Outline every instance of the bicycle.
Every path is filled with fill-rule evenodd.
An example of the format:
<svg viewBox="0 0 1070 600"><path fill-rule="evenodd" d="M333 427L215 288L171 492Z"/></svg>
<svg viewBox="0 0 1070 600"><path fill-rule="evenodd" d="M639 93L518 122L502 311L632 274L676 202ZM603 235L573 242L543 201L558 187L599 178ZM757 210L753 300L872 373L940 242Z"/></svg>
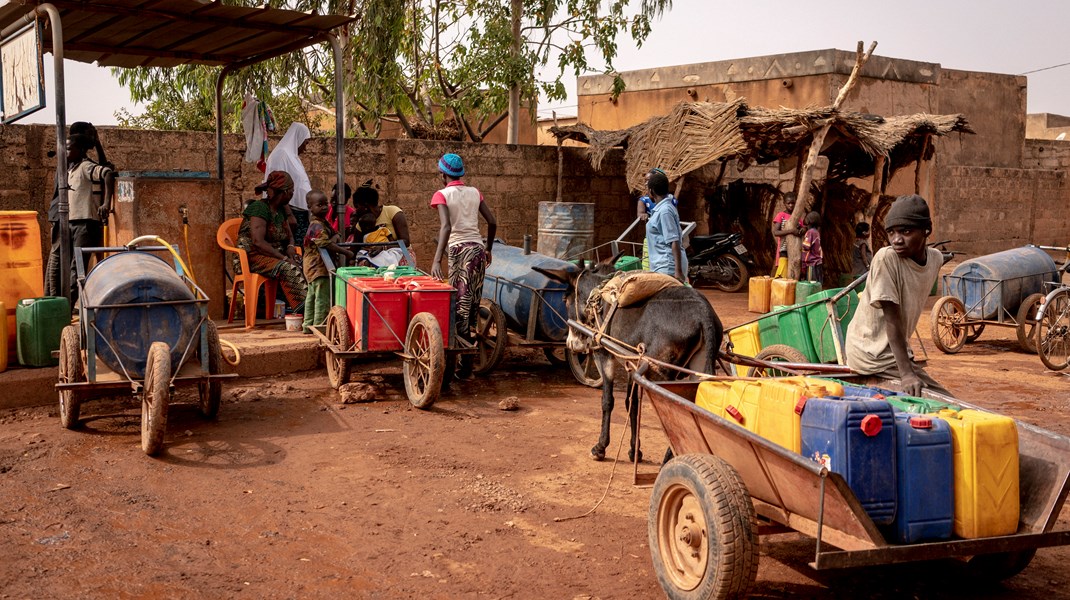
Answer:
<svg viewBox="0 0 1070 600"><path fill-rule="evenodd" d="M1046 294L1037 312L1036 343L1038 355L1045 366L1054 371L1060 371L1070 366L1070 284L1064 282L1064 277L1070 268L1070 245L1065 247L1037 246L1044 250L1062 252L1066 254L1063 264L1058 269L1058 281L1045 284L1054 288Z"/></svg>

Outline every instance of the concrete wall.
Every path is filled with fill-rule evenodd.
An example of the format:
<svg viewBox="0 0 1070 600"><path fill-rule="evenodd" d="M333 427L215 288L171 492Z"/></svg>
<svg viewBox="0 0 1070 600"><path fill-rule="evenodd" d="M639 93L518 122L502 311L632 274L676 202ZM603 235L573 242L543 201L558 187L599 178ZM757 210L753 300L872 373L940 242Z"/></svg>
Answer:
<svg viewBox="0 0 1070 600"><path fill-rule="evenodd" d="M346 140L344 144L347 183L354 186L371 177L380 186L382 202L399 205L408 217L419 264L429 270L438 228L437 213L429 207L430 196L442 186L435 164L444 152L457 152L464 157L469 174L467 182L481 189L498 216L498 237L519 246L525 233L537 238L537 202L556 200L558 155L556 147L450 143L413 140ZM0 125L0 210L39 210L42 233L42 254L47 253L48 226L45 213L52 190L56 162L45 155L54 145L54 127L39 125ZM215 172L215 146L213 134L182 132L148 132L101 127L99 132L109 159L122 171L186 169ZM612 153L604 162L602 172L595 173L581 148L563 148L563 201L596 203L595 243L613 240L634 218L634 199L628 194L623 176L623 153ZM243 136L225 136L224 218L238 216L244 200L254 196L253 189L264 177L253 165L241 162L245 144ZM329 191L335 177L334 139L313 138L302 156L313 186ZM191 211L198 212L198 206L219 207L219 197L186 198ZM176 204L174 218L179 219Z"/></svg>
<svg viewBox="0 0 1070 600"><path fill-rule="evenodd" d="M950 239L954 241L952 248L976 256L1033 243L1044 245L1065 245L1070 239L1070 194L1066 171L953 166L942 168L937 183L937 194L933 205L934 219L934 239Z"/></svg>
<svg viewBox="0 0 1070 600"><path fill-rule="evenodd" d="M1065 170L1070 168L1070 140L1038 139L1027 139L1025 143L1023 163L1024 168L1045 169L1060 169Z"/></svg>

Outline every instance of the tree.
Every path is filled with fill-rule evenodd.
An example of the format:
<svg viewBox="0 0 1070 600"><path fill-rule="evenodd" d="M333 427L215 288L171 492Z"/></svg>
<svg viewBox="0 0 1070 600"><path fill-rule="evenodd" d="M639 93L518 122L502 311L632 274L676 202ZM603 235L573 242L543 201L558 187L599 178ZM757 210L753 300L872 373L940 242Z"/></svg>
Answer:
<svg viewBox="0 0 1070 600"><path fill-rule="evenodd" d="M360 15L360 19L341 32L347 134L377 136L385 120L396 120L413 136L415 121L433 126L451 118L458 124L460 136L479 141L506 117L512 95L515 115L522 104L533 105L541 93L553 101L568 97L561 80L566 72L581 74L600 61L608 73L617 54L617 35L624 33L641 45L650 32L653 19L672 6L669 0L383 0L269 0L268 6L326 13ZM333 61L328 47L313 47L245 69L228 79L226 91L232 113L244 89L268 98L280 93L291 93L307 107L333 108ZM129 87L134 101L151 102L177 94L179 98L150 106L152 121L183 122L178 113L190 110L189 102L201 109L213 106L215 70L196 67L181 68L117 70L121 84ZM536 75L555 60L556 74L542 80ZM263 0L224 0L228 4L261 5ZM616 93L623 89L623 81L617 78Z"/></svg>

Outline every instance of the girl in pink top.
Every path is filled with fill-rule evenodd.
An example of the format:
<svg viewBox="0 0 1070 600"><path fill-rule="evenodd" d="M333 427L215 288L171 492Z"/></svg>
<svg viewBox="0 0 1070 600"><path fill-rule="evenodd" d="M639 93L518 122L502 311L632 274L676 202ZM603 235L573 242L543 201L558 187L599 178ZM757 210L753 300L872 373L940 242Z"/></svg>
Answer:
<svg viewBox="0 0 1070 600"><path fill-rule="evenodd" d="M463 341L474 343L473 330L476 324L486 266L490 264L492 248L496 231L496 221L494 213L484 200L478 189L467 185L460 179L466 174L461 156L451 153L443 156L438 163L445 187L434 194L430 204L438 211L440 226L431 272L436 279L442 279L441 262L445 251L448 255L448 279L450 284L458 290L458 302L455 317L456 333ZM457 377L468 378L471 372L471 354L462 355L462 361ZM480 235L479 217L487 222L487 237Z"/></svg>

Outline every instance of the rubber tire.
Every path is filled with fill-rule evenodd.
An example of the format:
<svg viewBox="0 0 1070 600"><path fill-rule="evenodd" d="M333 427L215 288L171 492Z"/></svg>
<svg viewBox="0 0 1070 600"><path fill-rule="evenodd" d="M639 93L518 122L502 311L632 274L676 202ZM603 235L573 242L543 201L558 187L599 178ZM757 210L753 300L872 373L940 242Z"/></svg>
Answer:
<svg viewBox="0 0 1070 600"><path fill-rule="evenodd" d="M407 396L411 404L417 409L429 409L441 394L446 358L441 328L433 315L423 311L413 317L407 329L405 351L410 358L405 359L403 365L403 377Z"/></svg>
<svg viewBox="0 0 1070 600"><path fill-rule="evenodd" d="M1036 319L1036 314L1045 298L1045 294L1035 293L1027 297L1020 306L1016 316L1016 332L1019 345L1025 352L1032 354L1037 353L1036 342L1036 330L1038 326Z"/></svg>
<svg viewBox="0 0 1070 600"><path fill-rule="evenodd" d="M966 312L962 301L953 296L944 296L937 300L933 307L930 317L930 330L932 342L943 352L950 354L956 353L965 345L968 328L967 324L962 322L966 319Z"/></svg>
<svg viewBox="0 0 1070 600"><path fill-rule="evenodd" d="M508 340L508 334L506 326L506 318L501 308L491 300L485 298L480 300L475 337L475 342L478 350L473 366L473 373L480 375L490 372L497 368L503 359Z"/></svg>
<svg viewBox="0 0 1070 600"><path fill-rule="evenodd" d="M1040 322L1036 329L1037 341L1037 351L1042 363L1049 369L1053 371L1060 371L1070 366L1070 311L1070 288L1059 292L1052 297L1045 310L1044 320ZM1050 343L1045 343L1053 328L1060 332L1058 336L1061 350L1052 353Z"/></svg>
<svg viewBox="0 0 1070 600"><path fill-rule="evenodd" d="M738 280L730 283L724 282L714 282L715 287L725 292L735 293L741 291L748 284L748 270L744 262L734 254L724 254L710 261L711 265L715 260L720 261L726 260L733 264L734 269L738 272L739 276Z"/></svg>
<svg viewBox="0 0 1070 600"><path fill-rule="evenodd" d="M566 360L572 373L577 381L582 385L593 388L601 388L603 383L603 378L601 373L598 369L597 361L592 353L575 353L566 348L565 352Z"/></svg>
<svg viewBox="0 0 1070 600"><path fill-rule="evenodd" d="M1021 573L1030 563L1035 556L1036 549L974 556L967 561L967 568L971 577L975 581L987 583L997 583Z"/></svg>
<svg viewBox="0 0 1070 600"><path fill-rule="evenodd" d="M153 456L162 451L166 427L170 390L171 369L170 360L170 347L164 342L154 342L150 347L147 358L144 384L142 392L142 407L141 446L146 455Z"/></svg>
<svg viewBox="0 0 1070 600"><path fill-rule="evenodd" d="M985 323L981 322L974 324L970 324L967 326L966 343L971 343L977 340L981 335L985 329Z"/></svg>
<svg viewBox="0 0 1070 600"><path fill-rule="evenodd" d="M332 346L348 349L353 345L352 334L352 328L345 307L340 305L331 306L326 322L325 329L326 336ZM333 388L337 389L349 381L350 373L350 364L347 358L336 356L328 347L325 351L325 363L329 382Z"/></svg>
<svg viewBox="0 0 1070 600"><path fill-rule="evenodd" d="M759 559L759 544L756 515L746 487L734 469L717 456L703 454L688 454L673 459L662 467L652 490L648 518L648 540L655 572L663 590L670 599L682 600L746 598L756 578ZM688 515L698 524L698 516L702 517L701 538L694 544L688 544L680 538ZM688 512L689 507L702 513L698 515ZM683 573L688 566L692 567L691 574ZM690 565L686 564L691 558L697 558ZM687 556L696 551L700 556Z"/></svg>
<svg viewBox="0 0 1070 600"><path fill-rule="evenodd" d="M772 362L807 363L810 362L805 355L797 349L791 346L783 344L775 344L762 349L754 358ZM764 368L758 367L752 367L748 369L746 376L751 377L774 377L794 374L775 370L771 373Z"/></svg>
<svg viewBox="0 0 1070 600"><path fill-rule="evenodd" d="M75 325L68 325L62 330L60 339L58 379L59 383L72 383L84 381L85 376L81 356L79 327ZM78 392L71 390L63 390L58 392L59 404L59 412L61 423L66 429L75 429L79 423L81 398Z"/></svg>
<svg viewBox="0 0 1070 600"><path fill-rule="evenodd" d="M217 418L220 406L222 390L222 383L217 379L207 383L198 383L199 399L199 409L202 416L209 420ZM207 359L209 375L219 375L222 371L222 355L217 326L210 320L205 320L205 326L207 330L208 355ZM204 365L205 357L200 357L201 364Z"/></svg>

